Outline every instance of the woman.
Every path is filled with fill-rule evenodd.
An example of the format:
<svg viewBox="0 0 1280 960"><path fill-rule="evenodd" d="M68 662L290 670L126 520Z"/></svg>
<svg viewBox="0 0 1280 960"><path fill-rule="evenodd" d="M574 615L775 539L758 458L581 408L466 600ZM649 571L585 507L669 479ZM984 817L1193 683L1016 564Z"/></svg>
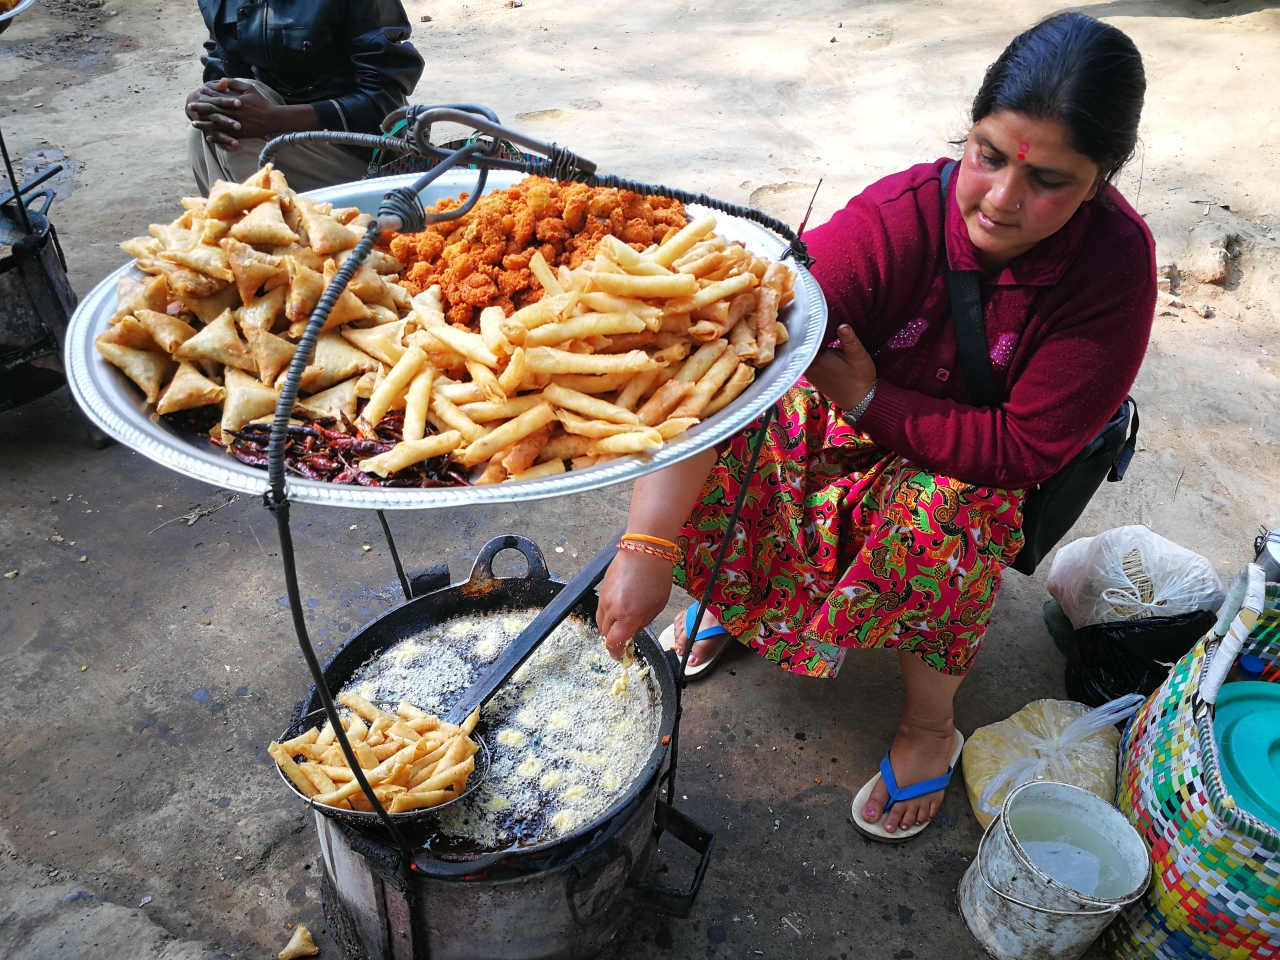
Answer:
<svg viewBox="0 0 1280 960"><path fill-rule="evenodd" d="M209 33L202 86L188 96L185 111L188 118L187 149L197 184L206 197L215 179L241 182L257 170L258 155L267 140L282 133L325 130L378 134L385 115L404 105L423 72L424 60L408 40L412 29L400 0L265 0L200 0L199 7ZM285 146L274 163L299 192L363 178L369 170L370 150L321 142Z"/></svg>
<svg viewBox="0 0 1280 960"><path fill-rule="evenodd" d="M897 649L907 701L881 771L854 800L853 820L864 833L885 841L913 837L935 816L964 738L953 728L953 696L978 651L1002 577L1022 545L1020 508L1026 489L1056 473L1101 429L1129 391L1146 349L1156 295L1154 243L1146 226L1110 183L1134 151L1145 85L1141 57L1127 35L1088 17L1070 12L1053 17L1016 38L988 70L973 105L971 129L943 201L939 186L946 159L912 168L874 184L824 225L805 234L840 347L822 353L776 408L730 553L689 657L690 665L708 664L732 637L795 673L834 677L848 647ZM752 428L719 451L709 451L636 483L627 530L649 541L626 541L601 587L600 626L614 652L663 609L673 581L700 598L741 483ZM1006 400L994 409L972 406L957 353L946 281L947 263L955 270L980 271L986 329L997 390ZM674 646L684 652L688 616L674 624Z"/></svg>

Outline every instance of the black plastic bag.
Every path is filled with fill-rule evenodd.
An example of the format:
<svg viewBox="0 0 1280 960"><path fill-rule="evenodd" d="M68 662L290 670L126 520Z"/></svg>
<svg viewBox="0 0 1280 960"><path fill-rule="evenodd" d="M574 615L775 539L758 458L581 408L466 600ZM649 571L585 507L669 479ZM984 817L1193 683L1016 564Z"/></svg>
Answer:
<svg viewBox="0 0 1280 960"><path fill-rule="evenodd" d="M1093 624L1075 631L1068 657L1065 680L1068 697L1095 708L1131 692L1150 696L1166 678L1171 665L1177 662L1217 621L1213 611L1194 611L1180 615Z"/></svg>

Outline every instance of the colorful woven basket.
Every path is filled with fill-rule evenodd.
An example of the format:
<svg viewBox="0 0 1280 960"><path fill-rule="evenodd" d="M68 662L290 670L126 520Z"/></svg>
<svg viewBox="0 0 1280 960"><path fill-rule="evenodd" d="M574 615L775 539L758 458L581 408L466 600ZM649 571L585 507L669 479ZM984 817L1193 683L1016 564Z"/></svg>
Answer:
<svg viewBox="0 0 1280 960"><path fill-rule="evenodd" d="M1270 662L1280 654L1280 587L1264 584L1262 568L1250 564L1236 577L1215 626L1174 668L1164 683L1134 715L1122 739L1118 805L1147 841L1153 861L1153 882L1145 895L1122 913L1105 935L1108 953L1122 960L1280 960L1280 832L1236 806L1224 787L1213 725L1215 702L1224 679L1241 649L1264 650Z"/></svg>

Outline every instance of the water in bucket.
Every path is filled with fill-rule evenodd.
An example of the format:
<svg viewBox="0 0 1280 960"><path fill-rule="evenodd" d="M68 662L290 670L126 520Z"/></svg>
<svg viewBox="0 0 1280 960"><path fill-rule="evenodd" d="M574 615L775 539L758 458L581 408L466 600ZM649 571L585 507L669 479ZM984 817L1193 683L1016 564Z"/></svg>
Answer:
<svg viewBox="0 0 1280 960"><path fill-rule="evenodd" d="M1012 810L1009 817L1013 833L1034 864L1052 879L1085 895L1102 899L1116 899L1130 894L1133 884L1121 853L1099 832L1087 824L1058 812L1037 806Z"/></svg>

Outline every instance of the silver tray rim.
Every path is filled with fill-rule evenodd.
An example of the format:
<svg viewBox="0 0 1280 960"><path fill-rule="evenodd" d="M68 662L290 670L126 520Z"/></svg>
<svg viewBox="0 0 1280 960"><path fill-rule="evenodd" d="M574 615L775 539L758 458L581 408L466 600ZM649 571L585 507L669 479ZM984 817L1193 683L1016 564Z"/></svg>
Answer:
<svg viewBox="0 0 1280 960"><path fill-rule="evenodd" d="M582 493L634 480L684 460L740 432L780 398L798 381L821 347L827 320L827 305L818 284L807 268L791 263L798 273L793 301L782 314L791 338L777 350L775 359L734 403L648 456L630 455L600 465L533 480L482 486L426 488L378 488L317 482L289 476L286 494L293 502L358 509L411 510L529 501ZM187 477L237 492L260 495L268 489L267 471L241 463L212 445L203 447L165 425L122 373L105 362L95 349L94 338L105 329L116 308L115 292L118 279L125 274L142 276L131 261L108 275L81 301L67 327L65 356L68 384L78 404L98 427L117 441L157 463ZM306 195L374 212L385 191L414 182L414 174L336 185ZM777 260L786 250L785 241L751 221L710 211L717 217L717 231ZM453 171L441 176L423 196L426 204L474 186L475 172ZM493 174L489 176L488 191L508 186L523 178L518 174Z"/></svg>

